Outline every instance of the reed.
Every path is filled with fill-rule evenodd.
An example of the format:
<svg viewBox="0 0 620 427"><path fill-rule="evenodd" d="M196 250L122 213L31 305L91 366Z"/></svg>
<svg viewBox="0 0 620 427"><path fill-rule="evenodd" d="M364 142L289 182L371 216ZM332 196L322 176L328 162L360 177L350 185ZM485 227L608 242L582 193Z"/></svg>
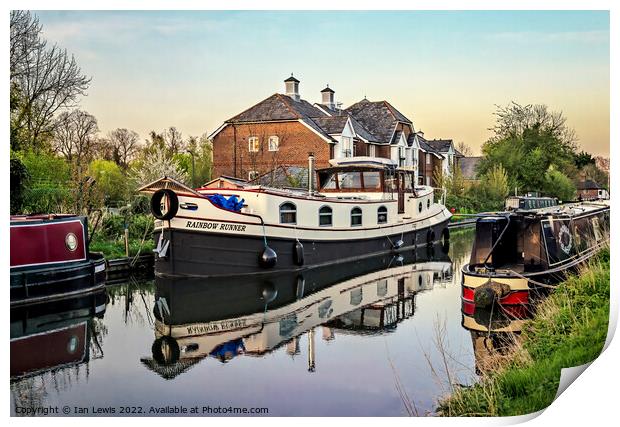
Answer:
<svg viewBox="0 0 620 427"><path fill-rule="evenodd" d="M449 396L440 401L437 413L443 416L500 416L521 415L538 411L551 404L556 394L562 368L580 365L593 361L600 353L606 340L609 318L609 299L610 263L609 248L605 248L576 274L570 276L545 300L541 302L533 319L527 322L519 340L506 352L497 359L472 387L455 387Z"/></svg>

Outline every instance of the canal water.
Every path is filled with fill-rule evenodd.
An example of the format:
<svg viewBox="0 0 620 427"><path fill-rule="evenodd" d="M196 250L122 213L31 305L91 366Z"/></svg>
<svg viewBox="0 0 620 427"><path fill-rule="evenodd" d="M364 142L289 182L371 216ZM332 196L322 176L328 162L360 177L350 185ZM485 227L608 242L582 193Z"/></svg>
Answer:
<svg viewBox="0 0 620 427"><path fill-rule="evenodd" d="M374 416L433 415L439 399L449 393L451 384L470 385L477 379L472 335L463 327L460 296L461 266L468 261L473 237L471 230L454 233L447 254L442 246L410 252L399 257L389 256L301 274L234 280L164 279L131 279L122 284L108 284L105 293L46 306L11 311L11 409L13 416L58 411L58 415L92 415L97 412L114 415L149 415L166 414L209 415L265 413L274 416Z"/></svg>

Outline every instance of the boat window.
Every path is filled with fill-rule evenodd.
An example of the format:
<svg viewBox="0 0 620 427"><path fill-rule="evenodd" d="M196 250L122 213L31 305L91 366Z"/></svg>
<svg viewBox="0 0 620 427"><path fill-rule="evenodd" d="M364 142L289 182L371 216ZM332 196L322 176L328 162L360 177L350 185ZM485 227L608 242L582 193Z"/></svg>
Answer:
<svg viewBox="0 0 620 427"><path fill-rule="evenodd" d="M364 184L364 188L368 190L380 190L381 186L380 171L364 171L363 174Z"/></svg>
<svg viewBox="0 0 620 427"><path fill-rule="evenodd" d="M431 205L430 197L427 201L427 209L431 208L430 207L430 203Z"/></svg>
<svg viewBox="0 0 620 427"><path fill-rule="evenodd" d="M322 226L331 226L332 224L332 208L328 206L324 206L319 209L319 225Z"/></svg>
<svg viewBox="0 0 620 427"><path fill-rule="evenodd" d="M346 172L338 172L338 181L340 190L353 189L362 189L361 180L361 173L357 171L350 171Z"/></svg>
<svg viewBox="0 0 620 427"><path fill-rule="evenodd" d="M286 202L280 205L280 222L284 224L296 224L296 205L290 202Z"/></svg>
<svg viewBox="0 0 620 427"><path fill-rule="evenodd" d="M386 207L384 206L380 206L378 209L378 216L377 220L378 224L383 224L387 223L388 216L388 212Z"/></svg>
<svg viewBox="0 0 620 427"><path fill-rule="evenodd" d="M322 189L331 190L337 190L336 174L332 173L333 174L321 174L319 175L320 183Z"/></svg>
<svg viewBox="0 0 620 427"><path fill-rule="evenodd" d="M362 224L362 210L358 207L356 207L351 210L351 226L361 226Z"/></svg>
<svg viewBox="0 0 620 427"><path fill-rule="evenodd" d="M419 202L418 209L421 214L423 207L422 202Z"/></svg>

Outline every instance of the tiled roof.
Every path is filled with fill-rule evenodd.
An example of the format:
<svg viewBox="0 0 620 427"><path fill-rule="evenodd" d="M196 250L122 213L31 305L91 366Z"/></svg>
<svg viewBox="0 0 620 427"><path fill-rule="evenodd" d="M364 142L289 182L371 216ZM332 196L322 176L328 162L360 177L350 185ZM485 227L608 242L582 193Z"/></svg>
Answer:
<svg viewBox="0 0 620 427"><path fill-rule="evenodd" d="M476 179L477 171L477 167L482 157L463 157L457 162L460 166L462 174L464 179L472 180Z"/></svg>
<svg viewBox="0 0 620 427"><path fill-rule="evenodd" d="M419 135L417 135L418 140L420 147L423 151L432 153L436 155L441 158L443 158L443 156L434 148L430 145L429 146L429 141L426 140L423 136Z"/></svg>
<svg viewBox="0 0 620 427"><path fill-rule="evenodd" d="M326 117L326 114L305 100L295 101L288 96L276 93L225 122L230 123L251 122L286 120L297 120L306 117Z"/></svg>
<svg viewBox="0 0 620 427"><path fill-rule="evenodd" d="M385 101L372 102L365 99L345 109L381 142L386 143L390 143L392 137L395 129L398 122L411 123L406 117Z"/></svg>
<svg viewBox="0 0 620 427"><path fill-rule="evenodd" d="M579 190L600 189L602 187L594 181L589 179L579 182L578 187Z"/></svg>
<svg viewBox="0 0 620 427"><path fill-rule="evenodd" d="M445 153L449 151L449 149L452 144L452 140L446 140L434 139L432 140L427 140L428 145L432 147L435 151L437 151L441 153Z"/></svg>
<svg viewBox="0 0 620 427"><path fill-rule="evenodd" d="M381 141L366 129L363 124L356 120L355 118L351 117L351 121L355 132L359 137L366 140L366 141L373 142L381 142Z"/></svg>
<svg viewBox="0 0 620 427"><path fill-rule="evenodd" d="M300 119L303 123L310 127L318 133L320 134L326 139L331 142L338 142L333 138L320 126L314 121L316 119L307 118L309 117L305 117Z"/></svg>
<svg viewBox="0 0 620 427"><path fill-rule="evenodd" d="M344 128L349 117L348 115L344 115L340 116L324 117L316 118L311 119L328 134L340 134Z"/></svg>

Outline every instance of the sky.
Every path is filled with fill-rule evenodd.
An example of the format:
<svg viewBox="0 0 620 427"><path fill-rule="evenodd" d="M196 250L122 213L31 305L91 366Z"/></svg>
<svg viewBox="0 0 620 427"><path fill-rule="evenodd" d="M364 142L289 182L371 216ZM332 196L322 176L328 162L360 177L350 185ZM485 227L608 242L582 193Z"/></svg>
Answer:
<svg viewBox="0 0 620 427"><path fill-rule="evenodd" d="M150 131L175 126L186 136L213 132L222 122L274 93L284 93L284 81L292 72L300 81L300 96L310 102L320 102L320 91L327 83L335 92L336 101L346 107L366 97L371 101L386 100L413 121L415 129L424 131L426 138L448 138L468 144L477 155L481 144L490 137L496 106L517 102L521 104L546 104L552 111L562 111L578 135L581 148L596 155L609 156L610 108L609 12L603 11L375 11L364 12L340 11L289 12L267 11L79 11L38 11L45 38L74 54L84 73L92 78L91 87L79 107L96 116L103 134L118 127L133 129L145 139Z"/></svg>

